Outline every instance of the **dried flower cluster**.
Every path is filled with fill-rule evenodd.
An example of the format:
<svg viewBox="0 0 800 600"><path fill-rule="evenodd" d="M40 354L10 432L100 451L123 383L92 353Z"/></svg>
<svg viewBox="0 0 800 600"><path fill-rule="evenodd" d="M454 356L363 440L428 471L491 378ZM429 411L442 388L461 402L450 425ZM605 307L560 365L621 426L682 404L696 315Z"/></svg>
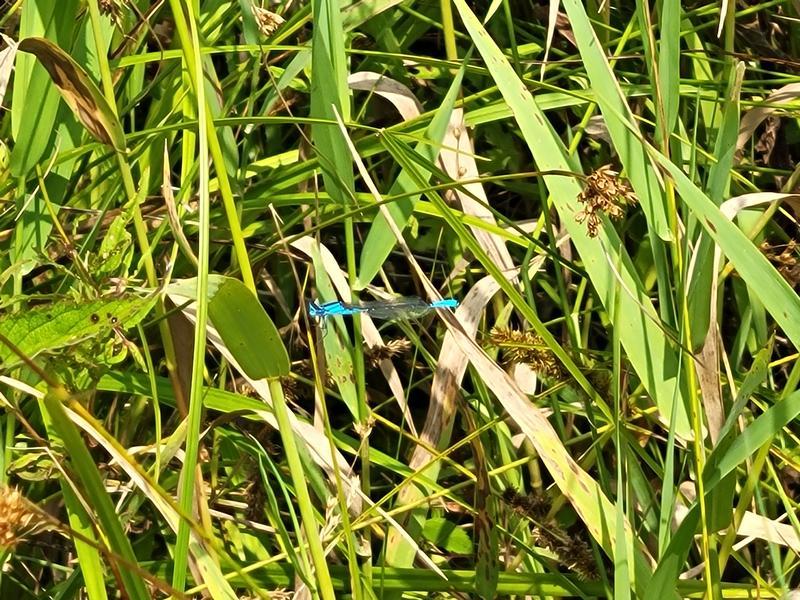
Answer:
<svg viewBox="0 0 800 600"><path fill-rule="evenodd" d="M0 546L5 548L12 547L21 541L25 533L29 528L36 515L31 511L24 498L17 488L3 487L0 490Z"/></svg>
<svg viewBox="0 0 800 600"><path fill-rule="evenodd" d="M389 340L389 341L382 345L369 348L365 351L365 355L369 362L371 368L377 368L382 360L393 358L395 356L409 352L412 346L410 340L403 338Z"/></svg>
<svg viewBox="0 0 800 600"><path fill-rule="evenodd" d="M618 220L624 215L626 206L636 205L637 200L629 185L619 177L619 173L613 170L610 165L604 165L589 175L586 179L586 186L577 199L584 205L584 209L576 215L576 221L581 224L586 220L588 236L594 237L598 234L601 221L601 214L605 213L610 219Z"/></svg>
<svg viewBox="0 0 800 600"><path fill-rule="evenodd" d="M492 328L488 343L499 348L503 351L504 361L507 365L523 363L528 365L540 375L562 381L567 377L560 362L546 345L540 336L530 331L520 331L507 328Z"/></svg>
<svg viewBox="0 0 800 600"><path fill-rule="evenodd" d="M534 537L538 545L553 552L564 566L578 574L583 579L592 580L598 577L596 565L591 549L585 541L578 536L569 534L553 519L547 519L551 506L549 500L543 494L535 493L523 495L508 487L503 493L502 498L516 513L531 520L535 525L533 532Z"/></svg>
<svg viewBox="0 0 800 600"><path fill-rule="evenodd" d="M541 523L546 521L551 507L551 503L545 495L537 492L532 492L526 495L520 494L510 487L504 490L502 496L503 500L516 512L520 515Z"/></svg>
<svg viewBox="0 0 800 600"><path fill-rule="evenodd" d="M101 14L109 16L114 22L119 23L122 15L122 10L123 6L121 0L99 0L98 5Z"/></svg>
<svg viewBox="0 0 800 600"><path fill-rule="evenodd" d="M300 398L302 393L301 386L297 379L289 376L283 376L279 379L285 396L289 402L297 402Z"/></svg>
<svg viewBox="0 0 800 600"><path fill-rule="evenodd" d="M268 36L275 32L285 21L285 19L276 13L252 4L251 9L256 21L259 30L264 36Z"/></svg>
<svg viewBox="0 0 800 600"><path fill-rule="evenodd" d="M776 268L781 275L792 287L796 287L800 281L800 264L798 264L798 244L795 240L791 240L781 248L783 249L779 254L776 250L782 246L771 246L766 242L760 246L762 252L766 257Z"/></svg>

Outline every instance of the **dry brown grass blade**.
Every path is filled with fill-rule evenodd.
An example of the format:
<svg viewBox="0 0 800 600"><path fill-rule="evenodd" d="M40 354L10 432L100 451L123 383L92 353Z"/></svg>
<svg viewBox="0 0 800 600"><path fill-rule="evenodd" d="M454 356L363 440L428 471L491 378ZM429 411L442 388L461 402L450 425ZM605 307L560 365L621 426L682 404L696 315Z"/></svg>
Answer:
<svg viewBox="0 0 800 600"><path fill-rule="evenodd" d="M735 544L734 549L739 550L756 540L763 540L790 548L796 553L800 553L800 536L792 525L780 522L786 517L779 519L771 519L746 510L736 532L737 536L745 538ZM681 491L687 502L694 503L696 496L694 483L690 481L684 481L680 486ZM674 524L679 524L688 513L690 509L681 501L675 508L674 517ZM703 563L694 567L681 576L693 577L702 572ZM722 529L717 533L724 534L726 530Z"/></svg>
<svg viewBox="0 0 800 600"><path fill-rule="evenodd" d="M380 368L401 411L412 435L416 438L418 434L408 404L402 382L391 360L385 359L380 362ZM350 289L345 274L340 268L336 259L324 245L319 244L317 248L331 282L341 297L346 301L352 301ZM385 345L376 326L368 315L361 315L362 333L368 348L373 349ZM312 246L317 242L309 236L294 241L291 245L311 258Z"/></svg>
<svg viewBox="0 0 800 600"><path fill-rule="evenodd" d="M570 502L590 533L613 559L616 551L632 551L653 565L653 560L641 544L637 543L628 519L624 523L624 540L616 540L616 525L613 521L616 509L603 492L598 484L571 457L544 414L528 400L504 370L500 368L466 332L456 315L447 311L439 311L440 316L479 375L481 379L492 392L510 417L528 438L548 470L557 486ZM399 246L432 300L437 300L441 297L414 257L393 221L387 218ZM385 209L379 193L353 144L338 113L337 121L361 176L381 208Z"/></svg>
<svg viewBox="0 0 800 600"><path fill-rule="evenodd" d="M3 104L3 101L14 65L17 48L16 41L1 33L0 36L6 43L8 47L0 52L0 108Z"/></svg>
<svg viewBox="0 0 800 600"><path fill-rule="evenodd" d="M732 220L740 211L764 204L770 204L776 202L784 202L790 206L796 215L800 215L800 194L768 192L760 192L741 195L729 199L722 203L720 210L727 218Z"/></svg>
<svg viewBox="0 0 800 600"><path fill-rule="evenodd" d="M745 113L741 120L736 145L737 150L743 148L747 140L751 138L757 128L765 119L778 110L778 105L784 104L795 101L800 95L800 83L793 83L785 86L775 91L766 98L764 102L765 106L758 106L751 109Z"/></svg>
<svg viewBox="0 0 800 600"><path fill-rule="evenodd" d="M389 101L397 110L405 122L419 116L422 111L422 106L408 87L392 79L378 73L363 71L350 74L348 78L348 84L351 89L367 91L378 95Z"/></svg>
<svg viewBox="0 0 800 600"><path fill-rule="evenodd" d="M125 152L125 134L113 110L97 87L81 66L66 52L48 39L36 37L28 37L19 42L18 49L35 55L39 62L45 69L64 100L76 116L94 138L120 152Z"/></svg>
<svg viewBox="0 0 800 600"><path fill-rule="evenodd" d="M720 373L718 367L720 360L719 340L717 324L717 287L715 282L712 286L710 306L710 324L701 351L695 355L695 366L698 376L698 382L701 390L702 404L706 415L712 446L716 446L725 418L721 388ZM714 280L718 277L716 270Z"/></svg>
<svg viewBox="0 0 800 600"><path fill-rule="evenodd" d="M456 182L464 180L470 181L446 192L447 200L458 202L464 213L475 216L495 226L497 225L493 214L486 208L489 203L483 187L478 181L480 175L476 161L472 142L464 120L464 112L462 108L456 108L452 112L439 156L441 168ZM470 226L473 234L492 260L504 271L514 269L514 264L510 254L503 240L479 227Z"/></svg>

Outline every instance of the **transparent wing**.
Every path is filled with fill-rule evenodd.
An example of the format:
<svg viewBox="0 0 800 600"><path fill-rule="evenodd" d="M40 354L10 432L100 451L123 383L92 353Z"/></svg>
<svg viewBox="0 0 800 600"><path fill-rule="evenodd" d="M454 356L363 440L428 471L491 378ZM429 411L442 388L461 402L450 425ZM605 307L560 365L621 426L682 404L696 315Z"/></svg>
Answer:
<svg viewBox="0 0 800 600"><path fill-rule="evenodd" d="M418 297L403 297L394 299L378 301L372 301L357 303L354 307L374 318L387 320L396 319L415 318L434 310L429 303Z"/></svg>

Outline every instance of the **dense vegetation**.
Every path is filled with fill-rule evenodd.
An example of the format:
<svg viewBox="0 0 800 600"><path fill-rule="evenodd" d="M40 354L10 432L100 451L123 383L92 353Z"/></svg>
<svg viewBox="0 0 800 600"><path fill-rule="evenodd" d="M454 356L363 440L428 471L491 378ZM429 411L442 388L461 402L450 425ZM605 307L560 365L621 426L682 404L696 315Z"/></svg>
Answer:
<svg viewBox="0 0 800 600"><path fill-rule="evenodd" d="M417 597L782 597L799 582L798 449L800 310L796 211L800 29L797 2L523 2L278 1L268 5L248 0L0 0L0 400L0 488L1 598L120 598ZM376 320L377 314L313 317L308 302L391 301L397 296L458 299L458 306Z"/></svg>

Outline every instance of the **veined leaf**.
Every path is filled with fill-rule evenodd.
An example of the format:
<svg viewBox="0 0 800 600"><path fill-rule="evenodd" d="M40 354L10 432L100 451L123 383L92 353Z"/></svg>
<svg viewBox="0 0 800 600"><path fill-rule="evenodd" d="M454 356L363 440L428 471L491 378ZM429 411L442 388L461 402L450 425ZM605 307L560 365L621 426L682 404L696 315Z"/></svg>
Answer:
<svg viewBox="0 0 800 600"><path fill-rule="evenodd" d="M51 351L75 344L117 327L126 328L135 326L145 317L155 302L156 295L144 297L129 294L116 297L104 297L83 302L71 301L59 301L14 313L6 313L0 317L0 333L30 358L44 352ZM0 360L3 367L7 368L20 364L21 360L8 346L0 344Z"/></svg>

